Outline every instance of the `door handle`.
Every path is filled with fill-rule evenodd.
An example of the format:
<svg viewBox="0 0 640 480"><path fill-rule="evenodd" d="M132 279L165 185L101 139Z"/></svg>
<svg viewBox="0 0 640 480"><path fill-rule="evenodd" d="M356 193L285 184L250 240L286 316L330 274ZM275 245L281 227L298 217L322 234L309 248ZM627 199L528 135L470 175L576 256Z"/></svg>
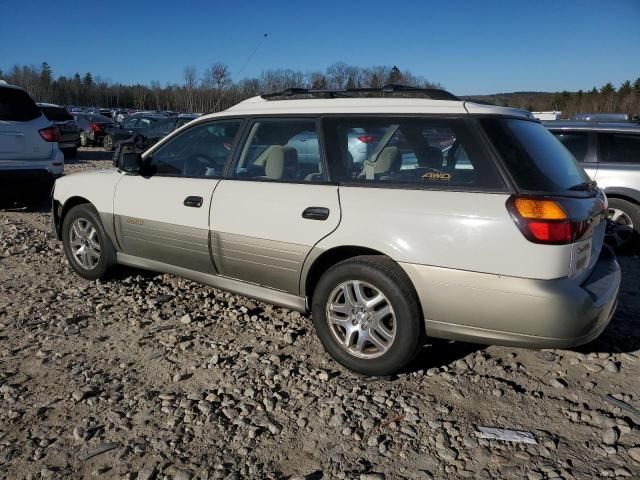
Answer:
<svg viewBox="0 0 640 480"><path fill-rule="evenodd" d="M203 198L199 196L189 196L183 202L184 206L198 208L202 206L203 202Z"/></svg>
<svg viewBox="0 0 640 480"><path fill-rule="evenodd" d="M303 211L302 216L303 218L313 220L319 220L324 221L329 217L330 211L328 208L322 207L308 207Z"/></svg>

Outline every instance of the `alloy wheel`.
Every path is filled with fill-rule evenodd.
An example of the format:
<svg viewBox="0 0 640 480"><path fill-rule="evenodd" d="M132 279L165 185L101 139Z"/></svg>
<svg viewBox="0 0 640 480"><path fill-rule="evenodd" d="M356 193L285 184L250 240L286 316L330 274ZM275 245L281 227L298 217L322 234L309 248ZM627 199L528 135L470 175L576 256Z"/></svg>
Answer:
<svg viewBox="0 0 640 480"><path fill-rule="evenodd" d="M74 260L83 268L87 270L93 270L98 264L100 259L101 249L97 230L91 222L85 218L79 217L72 224L69 233L69 244Z"/></svg>
<svg viewBox="0 0 640 480"><path fill-rule="evenodd" d="M392 346L396 337L397 323L393 307L387 298L379 289L368 283L355 280L350 280L340 284L331 293L326 304L326 317L332 335L339 345L350 354L356 357L367 359L376 358L385 354Z"/></svg>
<svg viewBox="0 0 640 480"><path fill-rule="evenodd" d="M619 248L629 242L633 236L634 232L634 227L633 222L629 215L623 211L615 208L609 208L609 213L606 232L606 243L615 248Z"/></svg>

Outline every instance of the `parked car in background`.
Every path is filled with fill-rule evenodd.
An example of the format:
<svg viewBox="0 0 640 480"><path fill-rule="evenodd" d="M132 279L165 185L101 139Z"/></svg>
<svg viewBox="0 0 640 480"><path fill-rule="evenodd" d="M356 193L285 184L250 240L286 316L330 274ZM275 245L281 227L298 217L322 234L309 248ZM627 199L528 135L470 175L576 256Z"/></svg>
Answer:
<svg viewBox="0 0 640 480"><path fill-rule="evenodd" d="M147 127L139 130L130 136L120 141L134 143L137 149L144 150L153 145L170 133L197 118L197 115L189 114L182 114L159 119Z"/></svg>
<svg viewBox="0 0 640 480"><path fill-rule="evenodd" d="M571 120L580 121L612 122L619 122L632 121L634 117L630 114L622 113L581 113L579 114L575 114L571 116Z"/></svg>
<svg viewBox="0 0 640 480"><path fill-rule="evenodd" d="M142 154L127 152L118 157L118 169L67 176L57 181L51 216L69 264L79 275L92 280L102 278L118 264L174 274L219 288L305 312L311 311L316 331L326 350L343 366L367 375L388 375L406 368L429 336L483 343L562 348L590 342L604 330L615 310L621 274L614 255L603 243L607 213L606 198L565 148L526 111L460 101L447 91L423 90L435 99L393 98L387 86L384 98L329 98L298 100L250 99L222 112L201 117L163 139ZM368 157L356 164L347 146L352 134L375 137ZM305 141L317 144L299 150Z"/></svg>
<svg viewBox="0 0 640 480"><path fill-rule="evenodd" d="M57 144L63 152L66 158L74 158L80 145L80 131L73 116L63 107L57 105L45 103L38 103L37 105L52 124L58 126L60 130L60 139Z"/></svg>
<svg viewBox="0 0 640 480"><path fill-rule="evenodd" d="M640 247L640 126L632 123L608 123L592 121L552 121L543 123L563 144L583 167L589 175L605 192L609 201L609 217L611 221L607 230L606 241L612 246L619 249Z"/></svg>
<svg viewBox="0 0 640 480"><path fill-rule="evenodd" d="M25 90L0 80L0 195L12 195L26 189L35 188L48 193L54 180L64 173L64 157L57 143L60 139L60 131L58 126L52 125Z"/></svg>
<svg viewBox="0 0 640 480"><path fill-rule="evenodd" d="M105 129L116 124L113 119L98 114L82 113L72 113L80 130L80 144L84 147L98 145L102 145L105 134Z"/></svg>
<svg viewBox="0 0 640 480"><path fill-rule="evenodd" d="M121 124L113 123L106 129L103 141L104 150L111 151L115 150L119 142L133 136L146 129L153 124L166 118L160 115L138 114L134 114L124 118Z"/></svg>

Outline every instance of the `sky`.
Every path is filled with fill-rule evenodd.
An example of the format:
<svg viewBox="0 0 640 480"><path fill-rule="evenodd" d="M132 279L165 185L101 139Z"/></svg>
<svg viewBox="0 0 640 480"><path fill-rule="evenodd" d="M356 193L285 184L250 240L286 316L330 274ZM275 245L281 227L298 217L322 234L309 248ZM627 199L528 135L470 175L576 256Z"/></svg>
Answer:
<svg viewBox="0 0 640 480"><path fill-rule="evenodd" d="M56 76L88 72L114 82L147 84L156 79L162 84L182 82L184 67L193 65L200 73L215 61L227 64L234 79L255 76L268 69L285 68L305 71L322 70L338 60L358 66L394 65L438 83L457 95L526 91L584 90L610 82L617 86L623 81L640 77L640 0L491 0L337 1L205 1L179 0L82 2L29 0L20 2L0 0L0 69L8 69L15 64L39 65L46 60Z"/></svg>

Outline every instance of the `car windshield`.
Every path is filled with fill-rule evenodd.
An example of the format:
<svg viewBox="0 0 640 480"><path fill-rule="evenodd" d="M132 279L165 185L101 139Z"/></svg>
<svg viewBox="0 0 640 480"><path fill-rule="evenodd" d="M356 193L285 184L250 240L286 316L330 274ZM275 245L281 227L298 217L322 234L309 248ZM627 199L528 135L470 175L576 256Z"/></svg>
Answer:
<svg viewBox="0 0 640 480"><path fill-rule="evenodd" d="M591 180L568 149L563 146L542 124L533 121L516 119L500 119L492 118L481 120L486 132L505 163L519 188L526 191L550 193L566 192L579 189L581 185L587 185Z"/></svg>
<svg viewBox="0 0 640 480"><path fill-rule="evenodd" d="M73 118L64 108L60 107L52 107L44 106L40 108L48 120L53 121L60 121L58 122L73 120Z"/></svg>
<svg viewBox="0 0 640 480"><path fill-rule="evenodd" d="M12 88L0 88L0 121L29 121L39 117L41 112L29 95L23 90Z"/></svg>

